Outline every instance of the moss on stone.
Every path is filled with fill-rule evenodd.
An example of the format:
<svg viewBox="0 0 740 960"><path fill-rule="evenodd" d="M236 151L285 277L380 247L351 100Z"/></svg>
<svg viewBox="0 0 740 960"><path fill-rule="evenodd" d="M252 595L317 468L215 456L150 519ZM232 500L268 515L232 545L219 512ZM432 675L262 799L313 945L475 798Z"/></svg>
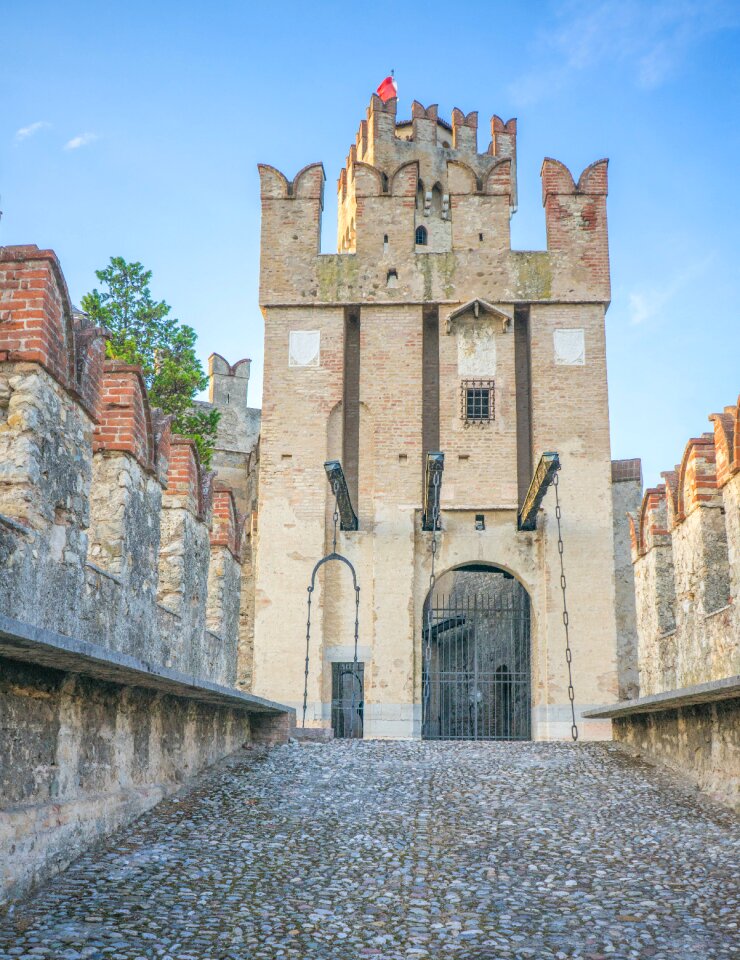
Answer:
<svg viewBox="0 0 740 960"><path fill-rule="evenodd" d="M552 266L548 252L541 251L518 251L513 254L518 269L517 286L518 297L524 300L547 300L552 298Z"/></svg>
<svg viewBox="0 0 740 960"><path fill-rule="evenodd" d="M439 297L435 292L435 279L442 290L444 298L451 298L454 293L454 281L457 262L453 252L438 254L419 254L416 259L416 263L423 278L423 300L428 301L434 301Z"/></svg>
<svg viewBox="0 0 740 960"><path fill-rule="evenodd" d="M318 259L317 275L318 279L318 299L322 302L329 302L334 301L341 302L354 299L352 295L357 283L358 271L358 264L357 257L353 254L336 254L334 255L321 255Z"/></svg>

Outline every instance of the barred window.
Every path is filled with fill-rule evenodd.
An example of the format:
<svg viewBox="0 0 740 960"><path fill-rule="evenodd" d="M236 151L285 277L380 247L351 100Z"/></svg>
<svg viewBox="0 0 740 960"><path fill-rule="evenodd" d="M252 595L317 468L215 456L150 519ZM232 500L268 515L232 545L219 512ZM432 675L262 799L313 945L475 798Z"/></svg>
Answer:
<svg viewBox="0 0 740 960"><path fill-rule="evenodd" d="M463 380L461 384L461 417L467 423L484 423L495 419L495 413L494 380Z"/></svg>
<svg viewBox="0 0 740 960"><path fill-rule="evenodd" d="M420 226L416 228L415 235L415 241L416 245L427 245L427 231L424 226Z"/></svg>

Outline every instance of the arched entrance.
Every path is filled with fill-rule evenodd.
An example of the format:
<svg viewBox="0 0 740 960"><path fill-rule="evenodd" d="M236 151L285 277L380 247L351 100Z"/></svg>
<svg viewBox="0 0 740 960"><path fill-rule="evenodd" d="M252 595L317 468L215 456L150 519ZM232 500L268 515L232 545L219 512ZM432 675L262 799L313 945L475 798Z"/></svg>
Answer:
<svg viewBox="0 0 740 960"><path fill-rule="evenodd" d="M424 609L423 650L430 639L430 656L423 658L423 739L462 740L529 740L531 735L530 603L527 591L511 574L493 566L470 564L446 573L437 580L433 594L426 597ZM429 616L431 603L431 629Z"/></svg>

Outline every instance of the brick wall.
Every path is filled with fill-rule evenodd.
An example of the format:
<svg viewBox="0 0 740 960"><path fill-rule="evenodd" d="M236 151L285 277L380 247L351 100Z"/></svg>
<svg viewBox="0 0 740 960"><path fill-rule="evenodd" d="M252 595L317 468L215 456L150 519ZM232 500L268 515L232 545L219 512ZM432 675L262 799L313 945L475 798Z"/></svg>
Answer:
<svg viewBox="0 0 740 960"><path fill-rule="evenodd" d="M373 97L339 178L338 254L318 253L323 167L314 163L291 180L273 168L262 164L261 306L265 317L265 359L255 620L255 690L300 705L303 689L306 593L313 565L330 547L331 496L321 467L326 458L342 456L346 309L360 309L358 498L360 530L339 537L339 547L356 567L360 585L361 658L365 664L366 736L417 736L420 728L422 611L429 580L429 537L420 533L422 455L436 418L446 462L442 492L443 526L437 558L438 572L465 563L489 563L514 572L530 593L534 623L533 688L535 737L569 736L566 680L552 499L547 500L535 535L516 531L521 465L534 462L545 449L563 453L562 494L565 514L575 656L579 664L578 705L611 702L617 695L614 559L604 321L609 295L605 161L586 169L576 185L567 169L550 161L543 172L548 251L511 251L509 221L516 202L516 120L491 119L491 146L477 144L477 114L456 109L449 125L434 106L414 103L410 120L397 123L396 102ZM331 663L350 656L354 609L352 585L345 569L322 567L312 599L314 621L309 678L309 723L328 725ZM467 377L495 381L495 420L467 427L461 414L461 381ZM437 391L424 378L423 322L429 310L439 311ZM320 354L304 366L289 363L290 333L320 335ZM561 364L554 345L559 334L583 336L586 356ZM519 371L512 320L516 311L530 313L525 343L519 342ZM609 723L585 724L586 736L609 735ZM526 396L532 430L517 429ZM416 245L416 227L425 226L429 243ZM438 393L438 418L430 415L429 398ZM477 513L485 513L485 531L474 527Z"/></svg>

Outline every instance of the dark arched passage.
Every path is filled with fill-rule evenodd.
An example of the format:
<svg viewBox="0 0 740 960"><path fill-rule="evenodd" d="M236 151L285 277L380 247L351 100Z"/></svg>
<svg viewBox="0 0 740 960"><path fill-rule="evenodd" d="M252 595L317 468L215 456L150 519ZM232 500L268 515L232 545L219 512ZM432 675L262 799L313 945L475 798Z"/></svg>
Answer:
<svg viewBox="0 0 740 960"><path fill-rule="evenodd" d="M423 648L429 655L424 657L422 738L427 739L526 740L531 738L530 600L526 590L510 573L489 565L469 564L446 573L437 580L433 593L426 598L424 611Z"/></svg>

